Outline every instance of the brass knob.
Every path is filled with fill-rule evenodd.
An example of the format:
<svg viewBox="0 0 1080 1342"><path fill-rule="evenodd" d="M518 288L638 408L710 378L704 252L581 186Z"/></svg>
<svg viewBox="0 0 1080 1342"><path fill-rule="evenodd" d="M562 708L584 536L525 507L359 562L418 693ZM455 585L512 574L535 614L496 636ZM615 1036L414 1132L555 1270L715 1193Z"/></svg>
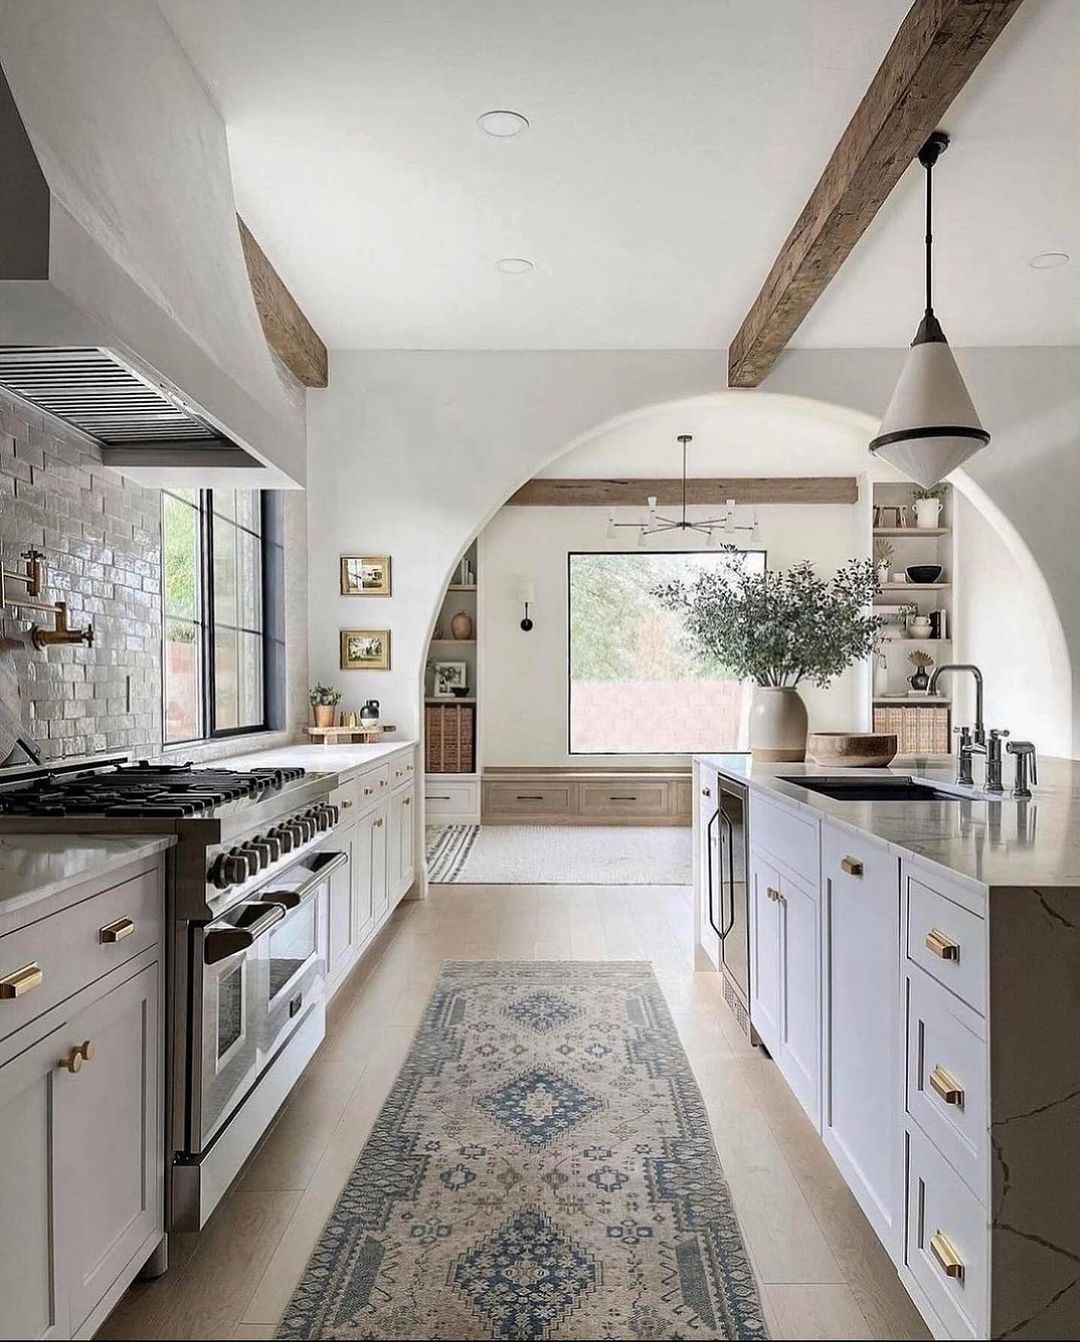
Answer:
<svg viewBox="0 0 1080 1342"><path fill-rule="evenodd" d="M60 1060L58 1064L60 1068L68 1071L73 1074L78 1073L83 1065L83 1055L80 1048L74 1046L69 1052L67 1057Z"/></svg>
<svg viewBox="0 0 1080 1342"><path fill-rule="evenodd" d="M376 819L374 823L375 827L383 827L383 820L381 817Z"/></svg>
<svg viewBox="0 0 1080 1342"><path fill-rule="evenodd" d="M403 806L411 806L411 797L407 797L403 799Z"/></svg>
<svg viewBox="0 0 1080 1342"><path fill-rule="evenodd" d="M766 890L766 895L769 900L773 902L778 902L781 898L780 892L774 888L768 887Z"/></svg>
<svg viewBox="0 0 1080 1342"><path fill-rule="evenodd" d="M96 1047L92 1040L87 1040L79 1047L79 1051L86 1062L92 1060L96 1052Z"/></svg>

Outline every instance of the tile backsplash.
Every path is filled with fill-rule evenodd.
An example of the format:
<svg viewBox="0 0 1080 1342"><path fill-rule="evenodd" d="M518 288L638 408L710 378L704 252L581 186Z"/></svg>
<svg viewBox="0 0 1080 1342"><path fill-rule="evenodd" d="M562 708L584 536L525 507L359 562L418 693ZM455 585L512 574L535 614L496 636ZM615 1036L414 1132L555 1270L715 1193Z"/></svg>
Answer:
<svg viewBox="0 0 1080 1342"><path fill-rule="evenodd" d="M45 758L83 755L109 750L154 751L161 740L160 615L161 549L160 492L136 484L105 468L96 449L0 392L0 553L9 568L18 564L20 552L31 547L44 551L47 587L42 599L67 601L72 626L94 625L94 645L55 646L40 651L30 644L29 629L34 620L51 627L52 616L6 606L0 613L0 694L15 712ZM12 584L8 597L23 590Z"/></svg>

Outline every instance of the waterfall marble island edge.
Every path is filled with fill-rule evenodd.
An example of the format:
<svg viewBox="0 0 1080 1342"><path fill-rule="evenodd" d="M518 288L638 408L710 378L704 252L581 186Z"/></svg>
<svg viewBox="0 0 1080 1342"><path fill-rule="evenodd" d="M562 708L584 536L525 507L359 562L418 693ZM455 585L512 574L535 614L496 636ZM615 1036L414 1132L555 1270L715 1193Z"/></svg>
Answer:
<svg viewBox="0 0 1080 1342"><path fill-rule="evenodd" d="M1073 1137L1080 1114L1080 1060L1060 1043L1080 1030L1080 764L1066 760L1040 760L1040 786L1031 800L839 801L799 786L798 780L831 772L806 764L756 765L745 755L700 755L694 760L696 929L698 968L716 969L726 958L716 935L717 900L741 904L749 968L747 1028L768 1051L811 1120L935 1337L1075 1337L1080 1319L1080 1157ZM869 778L914 776L951 784L953 761L930 758L883 770L844 771ZM743 826L711 822L727 786L746 798Z"/></svg>

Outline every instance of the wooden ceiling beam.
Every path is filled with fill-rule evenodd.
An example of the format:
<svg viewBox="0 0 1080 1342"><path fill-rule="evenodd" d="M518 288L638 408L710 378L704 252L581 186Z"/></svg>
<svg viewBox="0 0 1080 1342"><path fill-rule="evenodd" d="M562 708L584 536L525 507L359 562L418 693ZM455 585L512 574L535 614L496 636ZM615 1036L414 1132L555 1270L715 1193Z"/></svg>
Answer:
<svg viewBox="0 0 1080 1342"><path fill-rule="evenodd" d="M757 387L915 157L1023 0L915 0L808 200L781 249L759 293L728 349L730 387Z"/></svg>
<svg viewBox="0 0 1080 1342"><path fill-rule="evenodd" d="M279 359L302 384L309 387L326 387L328 383L328 359L326 347L242 219L236 216L253 296L266 342Z"/></svg>
<svg viewBox="0 0 1080 1342"><path fill-rule="evenodd" d="M591 478L585 479L533 478L507 500L506 506L567 507L594 506L599 507L643 506L648 496L656 496L659 506L667 508L680 505L682 498L682 481L680 477L666 478ZM722 505L730 498L741 504L853 504L859 499L856 477L733 477L687 479L686 484L687 503L691 505Z"/></svg>

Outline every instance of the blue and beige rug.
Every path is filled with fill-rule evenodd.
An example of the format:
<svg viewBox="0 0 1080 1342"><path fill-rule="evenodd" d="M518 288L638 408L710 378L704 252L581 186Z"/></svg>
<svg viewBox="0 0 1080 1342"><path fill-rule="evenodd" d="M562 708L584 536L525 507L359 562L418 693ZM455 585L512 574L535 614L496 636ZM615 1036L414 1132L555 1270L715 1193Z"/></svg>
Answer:
<svg viewBox="0 0 1080 1342"><path fill-rule="evenodd" d="M766 1336L758 1295L699 1092L653 972L646 963L453 962L445 964L411 1050L282 1320L277 1336L290 1339L758 1339Z"/></svg>

